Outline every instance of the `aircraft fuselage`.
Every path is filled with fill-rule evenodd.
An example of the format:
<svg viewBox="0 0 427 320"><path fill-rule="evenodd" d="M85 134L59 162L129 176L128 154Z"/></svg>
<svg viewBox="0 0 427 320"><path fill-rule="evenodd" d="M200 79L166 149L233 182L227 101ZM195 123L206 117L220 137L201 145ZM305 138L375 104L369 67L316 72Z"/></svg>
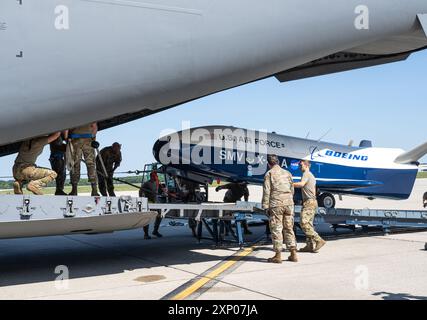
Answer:
<svg viewBox="0 0 427 320"><path fill-rule="evenodd" d="M139 0L64 0L16 1L10 0L0 2L0 146L33 137L95 121L115 120L106 126L126 122L194 99L276 74L338 52L350 52L386 55L412 51L427 45L420 20L427 11L427 2L423 0L364 0L363 5L357 0L333 0L326 2L314 0L272 0L268 1L248 0L161 0L154 2Z"/></svg>

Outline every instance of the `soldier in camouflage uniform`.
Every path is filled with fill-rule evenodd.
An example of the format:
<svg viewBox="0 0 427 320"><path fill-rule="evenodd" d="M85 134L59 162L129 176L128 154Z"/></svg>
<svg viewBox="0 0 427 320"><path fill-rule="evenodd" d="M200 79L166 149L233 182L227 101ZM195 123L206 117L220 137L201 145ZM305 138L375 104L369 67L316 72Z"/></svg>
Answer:
<svg viewBox="0 0 427 320"><path fill-rule="evenodd" d="M43 151L44 147L55 140L60 136L60 132L47 136L24 141L21 146L13 168L13 174L15 181L13 185L15 194L23 194L22 187L24 183L28 183L27 190L28 190L37 195L43 195L41 188L45 186L56 178L56 173L49 169L36 167L36 161L37 159Z"/></svg>
<svg viewBox="0 0 427 320"><path fill-rule="evenodd" d="M158 196L160 184L158 176L156 171L152 171L150 175L150 180L143 183L139 191L139 196L147 198L149 203L158 203ZM154 224L153 234L152 234L158 238L163 238L162 234L159 233L159 229L162 221L162 216L159 211ZM150 240L151 238L149 234L149 224L143 228L144 232L144 240Z"/></svg>
<svg viewBox="0 0 427 320"><path fill-rule="evenodd" d="M247 202L249 201L249 191L247 183L231 183L216 187L216 192L219 192L221 190L227 190L223 200L224 203L235 203L241 200L242 197L244 197L244 201ZM250 235L253 233L249 229L248 225L247 220L243 220L242 223L243 230L245 235ZM225 234L227 237L231 228L231 221L224 221L225 227L226 227Z"/></svg>
<svg viewBox="0 0 427 320"><path fill-rule="evenodd" d="M115 197L114 186L113 178L114 172L120 165L122 160L121 148L120 144L116 142L111 146L103 148L100 152L107 174L107 177L106 177L100 160L98 155L96 159L96 164L98 175L99 190L102 196L107 196L107 190L110 197Z"/></svg>
<svg viewBox="0 0 427 320"><path fill-rule="evenodd" d="M294 229L294 203L293 198L294 192L292 175L287 171L282 169L279 165L279 161L277 155L268 155L268 165L270 169L265 176L264 181L262 207L267 210L270 217L270 227L273 244L273 248L276 253L274 257L268 260L268 262L282 264L281 253L283 249L283 235L285 238L285 243L291 254L288 260L294 262L298 262L297 251L297 244Z"/></svg>
<svg viewBox="0 0 427 320"><path fill-rule="evenodd" d="M84 157L88 174L88 179L92 187L92 196L99 196L97 188L97 177L96 170L95 151L91 144L96 138L98 128L96 123L92 123L76 128L70 130L68 138L71 140L72 154L74 166L71 172L71 178L72 190L70 194L76 196L78 193L78 184L80 180L81 158Z"/></svg>
<svg viewBox="0 0 427 320"><path fill-rule="evenodd" d="M302 252L317 253L326 243L317 233L314 228L314 219L318 206L316 194L316 180L314 176L310 171L311 163L307 160L302 160L299 165L300 169L303 173L301 181L298 183L294 183L294 188L301 188L302 190L303 205L300 222L301 228L306 236L306 247L299 251Z"/></svg>

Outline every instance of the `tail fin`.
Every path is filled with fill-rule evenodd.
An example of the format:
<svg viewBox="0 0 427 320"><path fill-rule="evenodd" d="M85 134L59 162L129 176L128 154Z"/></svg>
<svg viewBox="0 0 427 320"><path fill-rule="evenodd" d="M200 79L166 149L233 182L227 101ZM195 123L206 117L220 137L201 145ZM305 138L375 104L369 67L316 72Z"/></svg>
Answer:
<svg viewBox="0 0 427 320"><path fill-rule="evenodd" d="M396 158L395 162L401 164L409 164L418 162L423 156L427 154L427 142L423 144L408 152L404 153Z"/></svg>
<svg viewBox="0 0 427 320"><path fill-rule="evenodd" d="M427 14L418 14L418 19L423 29L426 36L427 38Z"/></svg>

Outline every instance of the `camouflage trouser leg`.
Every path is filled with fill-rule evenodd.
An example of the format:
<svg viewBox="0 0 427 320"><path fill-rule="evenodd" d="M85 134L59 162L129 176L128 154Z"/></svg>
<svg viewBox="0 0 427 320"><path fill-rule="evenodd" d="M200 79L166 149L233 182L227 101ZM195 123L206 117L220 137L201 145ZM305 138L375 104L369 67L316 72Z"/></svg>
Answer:
<svg viewBox="0 0 427 320"><path fill-rule="evenodd" d="M305 234L307 239L307 244L314 241L319 241L321 238L315 230L314 227L314 220L318 205L317 206L317 201L313 200L309 200L304 202L303 207L301 214L301 223L300 221L301 228Z"/></svg>
<svg viewBox="0 0 427 320"><path fill-rule="evenodd" d="M19 174L19 177L21 181L31 182L36 184L40 187L44 187L49 183L55 180L57 176L57 174L52 170L44 168L30 167L26 167L28 168L24 168Z"/></svg>
<svg viewBox="0 0 427 320"><path fill-rule="evenodd" d="M84 156L88 173L88 178L89 182L93 183L97 182L96 168L95 159L95 152L91 145L92 139L84 138L81 138L72 140L73 150L74 165L73 170L71 174L71 184L78 184L80 180L81 161Z"/></svg>
<svg viewBox="0 0 427 320"><path fill-rule="evenodd" d="M90 139L84 139L86 140L84 144L82 149L84 158L85 160L88 174L88 178L89 182L93 184L98 182L97 181L96 164L95 151L91 145L92 140Z"/></svg>
<svg viewBox="0 0 427 320"><path fill-rule="evenodd" d="M294 206L292 205L290 206L278 207L270 209L270 228L274 251L278 252L283 250L283 236L288 249L293 249L297 247L296 240L294 229Z"/></svg>

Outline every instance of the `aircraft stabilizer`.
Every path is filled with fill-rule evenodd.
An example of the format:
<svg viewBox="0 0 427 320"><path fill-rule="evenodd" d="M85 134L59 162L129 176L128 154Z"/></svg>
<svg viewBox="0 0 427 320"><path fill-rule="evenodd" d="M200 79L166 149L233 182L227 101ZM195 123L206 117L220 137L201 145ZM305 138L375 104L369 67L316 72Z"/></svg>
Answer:
<svg viewBox="0 0 427 320"><path fill-rule="evenodd" d="M418 19L423 29L426 36L427 38L427 14L418 14Z"/></svg>
<svg viewBox="0 0 427 320"><path fill-rule="evenodd" d="M410 164L418 162L421 158L427 154L427 142L423 144L410 151L404 153L398 157L396 158L395 162L401 164Z"/></svg>

